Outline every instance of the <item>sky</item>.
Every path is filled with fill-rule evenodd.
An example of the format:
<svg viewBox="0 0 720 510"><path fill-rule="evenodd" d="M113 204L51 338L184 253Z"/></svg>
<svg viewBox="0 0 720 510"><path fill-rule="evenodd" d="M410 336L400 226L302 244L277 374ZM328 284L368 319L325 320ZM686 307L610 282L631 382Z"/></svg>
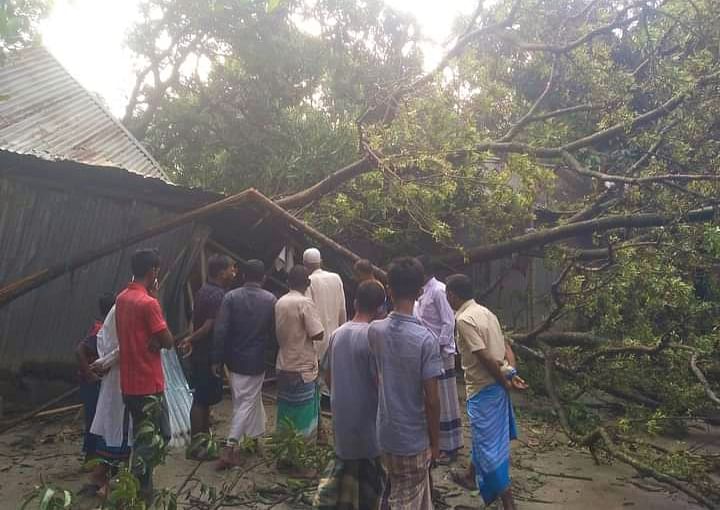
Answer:
<svg viewBox="0 0 720 510"><path fill-rule="evenodd" d="M140 0L55 0L50 14L41 24L40 31L43 42L50 51L83 86L101 96L116 116L121 117L134 83L133 63L131 54L125 47L126 34L138 17L137 10ZM426 65L431 65L442 53L442 45L448 42L453 21L460 14L467 14L473 11L477 0L385 0L392 7L414 14L421 26L426 37L431 41L425 49L428 58Z"/></svg>

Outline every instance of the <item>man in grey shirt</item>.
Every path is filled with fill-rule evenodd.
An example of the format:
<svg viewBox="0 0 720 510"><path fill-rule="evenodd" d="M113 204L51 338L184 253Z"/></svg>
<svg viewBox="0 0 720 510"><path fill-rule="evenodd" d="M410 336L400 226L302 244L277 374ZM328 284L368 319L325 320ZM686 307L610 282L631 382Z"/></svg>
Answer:
<svg viewBox="0 0 720 510"><path fill-rule="evenodd" d="M346 323L332 333L323 363L324 376L331 393L336 458L328 467L319 485L314 508L324 509L351 508L365 509L378 508L385 484L386 476L380 460L380 451L376 430L376 420L378 400L377 376L375 363L369 348L368 339L369 323L376 318L378 311L385 300L385 290L378 281L365 281L358 287L355 303L356 314L351 322Z"/></svg>
<svg viewBox="0 0 720 510"><path fill-rule="evenodd" d="M392 510L432 510L430 471L431 462L439 456L440 408L437 379L443 373L439 347L434 335L412 315L415 301L421 293L424 280L423 268L415 258L402 258L394 261L388 270L389 290L395 309L386 319L374 322L368 329L369 345L377 364L379 391L377 424L379 441L390 483L388 502Z"/></svg>

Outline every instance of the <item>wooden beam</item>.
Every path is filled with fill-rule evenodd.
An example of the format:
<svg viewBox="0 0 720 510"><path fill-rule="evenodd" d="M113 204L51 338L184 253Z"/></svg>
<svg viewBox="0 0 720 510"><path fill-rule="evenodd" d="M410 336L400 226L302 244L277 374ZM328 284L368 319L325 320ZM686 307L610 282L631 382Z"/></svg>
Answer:
<svg viewBox="0 0 720 510"><path fill-rule="evenodd" d="M28 276L22 278L0 288L0 308L31 291L57 278L124 248L172 230L181 226L247 201L259 194L253 189L249 189L240 193L166 220L161 221L142 231L122 239L82 253L64 262L54 265Z"/></svg>
<svg viewBox="0 0 720 510"><path fill-rule="evenodd" d="M75 395L79 391L79 387L77 386L70 390L48 401L37 408L11 421L0 426L0 434L4 434L13 428L36 416L40 413L57 404Z"/></svg>
<svg viewBox="0 0 720 510"><path fill-rule="evenodd" d="M330 249L339 255L353 262L357 262L361 257L317 230L311 227L294 216L277 204L252 188L252 190L248 190L251 195L252 199L271 212L275 215L283 219L311 238L317 241L322 245ZM373 265L374 270L384 277L386 276L385 271Z"/></svg>

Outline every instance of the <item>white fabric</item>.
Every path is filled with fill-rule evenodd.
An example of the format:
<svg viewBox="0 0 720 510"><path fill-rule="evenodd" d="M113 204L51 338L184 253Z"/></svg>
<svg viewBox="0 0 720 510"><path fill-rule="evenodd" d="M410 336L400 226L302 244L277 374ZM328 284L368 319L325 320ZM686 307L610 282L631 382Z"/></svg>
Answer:
<svg viewBox="0 0 720 510"><path fill-rule="evenodd" d="M262 436L266 429L266 415L262 399L262 388L264 380L264 374L256 375L245 375L229 372L232 396L233 414L229 437L239 441L245 436L256 438Z"/></svg>
<svg viewBox="0 0 720 510"><path fill-rule="evenodd" d="M414 314L433 334L438 339L442 354L453 355L456 353L454 333L455 329L455 314L447 301L447 297L445 284L432 277L423 287L423 293L414 304Z"/></svg>
<svg viewBox="0 0 720 510"><path fill-rule="evenodd" d="M339 274L318 269L310 275L310 286L305 295L311 298L317 307L319 317L324 329L323 340L315 343L318 360L322 362L329 342L329 338L336 329L347 321L347 316L343 284Z"/></svg>
<svg viewBox="0 0 720 510"><path fill-rule="evenodd" d="M123 427L125 410L120 384L120 370L117 362L119 358L119 345L115 322L115 307L113 307L108 314L101 329L97 335L97 347L100 358L94 363L105 368L110 367L109 371L102 379L96 412L90 431L103 438L108 447L121 447L124 439ZM132 445L132 421L127 436L128 445Z"/></svg>
<svg viewBox="0 0 720 510"><path fill-rule="evenodd" d="M277 271L282 271L289 272L291 268L295 265L295 258L293 248L286 246L280 252L275 260L274 266Z"/></svg>

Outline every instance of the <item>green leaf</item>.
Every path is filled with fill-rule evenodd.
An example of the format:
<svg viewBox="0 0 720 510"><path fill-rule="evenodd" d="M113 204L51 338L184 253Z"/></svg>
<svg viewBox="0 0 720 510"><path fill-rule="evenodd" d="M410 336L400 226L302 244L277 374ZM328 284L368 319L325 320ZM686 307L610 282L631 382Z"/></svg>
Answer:
<svg viewBox="0 0 720 510"><path fill-rule="evenodd" d="M47 487L44 492L40 504L40 510L50 510L50 505L56 492L54 488Z"/></svg>
<svg viewBox="0 0 720 510"><path fill-rule="evenodd" d="M268 0L267 5L267 13L271 13L277 9L280 5L283 0Z"/></svg>
<svg viewBox="0 0 720 510"><path fill-rule="evenodd" d="M63 490L64 496L64 503L63 508L70 508L72 503L72 493L69 491L65 490L64 492Z"/></svg>

